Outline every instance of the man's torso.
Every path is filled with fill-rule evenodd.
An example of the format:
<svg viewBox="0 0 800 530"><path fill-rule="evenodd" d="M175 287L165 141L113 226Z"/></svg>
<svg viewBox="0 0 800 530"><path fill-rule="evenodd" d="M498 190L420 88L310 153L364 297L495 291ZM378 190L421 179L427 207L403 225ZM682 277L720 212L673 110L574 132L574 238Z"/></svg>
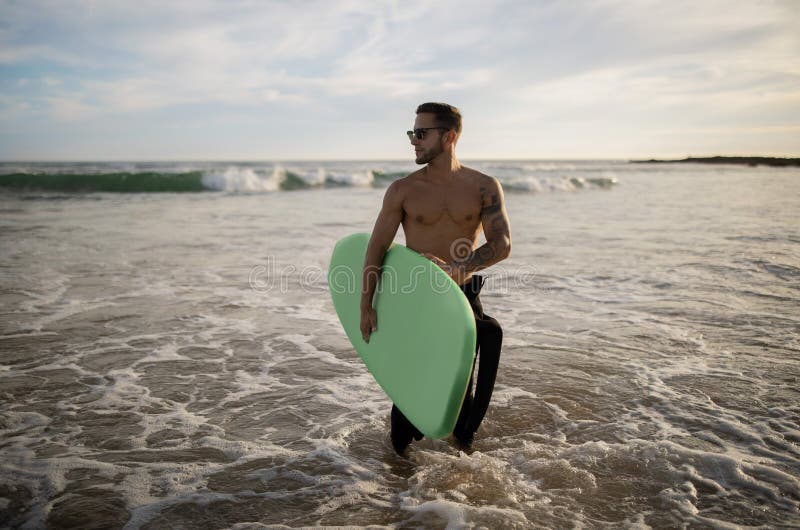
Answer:
<svg viewBox="0 0 800 530"><path fill-rule="evenodd" d="M489 177L469 168L462 167L448 183L438 183L428 179L424 169L418 171L402 179L403 199L403 214L402 223L408 247L420 253L431 253L449 262L457 258L464 258L474 247L480 233L482 204L481 185Z"/></svg>

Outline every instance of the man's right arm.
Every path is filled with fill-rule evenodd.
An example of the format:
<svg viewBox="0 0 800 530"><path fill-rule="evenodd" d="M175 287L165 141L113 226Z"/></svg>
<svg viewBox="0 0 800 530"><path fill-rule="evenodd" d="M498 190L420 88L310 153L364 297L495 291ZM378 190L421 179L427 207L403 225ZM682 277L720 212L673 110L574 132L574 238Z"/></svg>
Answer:
<svg viewBox="0 0 800 530"><path fill-rule="evenodd" d="M377 286L384 257L396 234L403 217L401 185L399 181L394 181L388 188L384 196L382 208L375 223L366 253L362 277L361 320L360 327L363 339L368 342L371 333L377 330L377 315L372 305L372 300Z"/></svg>

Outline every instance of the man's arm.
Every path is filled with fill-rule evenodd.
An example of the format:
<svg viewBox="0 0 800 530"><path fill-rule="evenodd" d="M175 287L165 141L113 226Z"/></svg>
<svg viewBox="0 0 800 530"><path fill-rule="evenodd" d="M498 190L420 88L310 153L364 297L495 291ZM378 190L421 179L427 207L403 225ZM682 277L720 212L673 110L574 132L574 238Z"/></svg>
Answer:
<svg viewBox="0 0 800 530"><path fill-rule="evenodd" d="M392 242L399 226L402 221L403 212L402 205L403 201L399 181L393 181L384 195L383 204L374 226L370 240L367 248L362 276L361 320L360 327L363 339L368 342L371 333L377 330L377 315L372 306L372 301L380 275L381 267L385 254Z"/></svg>
<svg viewBox="0 0 800 530"><path fill-rule="evenodd" d="M494 177L487 177L480 187L482 204L481 215L481 220L485 237L486 243L469 254L466 258L455 260L453 265L463 270L465 275L488 267L508 257L511 250L510 224L505 206L502 188L498 180Z"/></svg>

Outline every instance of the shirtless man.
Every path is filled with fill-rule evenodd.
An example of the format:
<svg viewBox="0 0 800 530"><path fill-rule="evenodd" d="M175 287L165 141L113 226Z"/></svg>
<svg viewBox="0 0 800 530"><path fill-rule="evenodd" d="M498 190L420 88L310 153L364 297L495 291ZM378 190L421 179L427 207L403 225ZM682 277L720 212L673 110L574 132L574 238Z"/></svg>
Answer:
<svg viewBox="0 0 800 530"><path fill-rule="evenodd" d="M496 374L503 331L495 320L484 313L478 296L484 278L472 274L508 257L511 247L510 229L501 186L497 179L461 165L456 157L455 148L461 132L461 114L455 107L441 103L424 103L417 108L414 130L407 133L415 151L417 164L427 164L422 169L394 182L388 187L367 248L364 266L360 329L365 342L378 327L377 316L372 303L384 257L401 223L405 234L407 246L435 262L460 286L475 313L478 336L477 343L480 361L474 398L472 378L453 434L463 448L468 449L489 405ZM420 440L423 436L394 405L391 416L393 446L401 456L412 438ZM485 233L486 243L476 249L481 228Z"/></svg>

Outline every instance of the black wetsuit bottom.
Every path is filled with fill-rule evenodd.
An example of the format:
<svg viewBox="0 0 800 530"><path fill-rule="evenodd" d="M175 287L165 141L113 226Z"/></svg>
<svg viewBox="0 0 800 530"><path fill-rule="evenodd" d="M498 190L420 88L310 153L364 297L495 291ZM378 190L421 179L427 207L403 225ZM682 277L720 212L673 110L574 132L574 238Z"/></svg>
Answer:
<svg viewBox="0 0 800 530"><path fill-rule="evenodd" d="M494 386L498 367L503 334L501 326L495 319L485 314L479 298L479 294L484 282L484 277L474 274L468 282L460 286L468 300L475 316L477 336L476 345L476 362L479 358L477 379L473 393L473 383L475 368L474 361L465 397L453 433L462 445L469 446L488 409ZM423 435L402 413L394 404L391 413L391 437L394 448L401 455L412 440L421 440Z"/></svg>

